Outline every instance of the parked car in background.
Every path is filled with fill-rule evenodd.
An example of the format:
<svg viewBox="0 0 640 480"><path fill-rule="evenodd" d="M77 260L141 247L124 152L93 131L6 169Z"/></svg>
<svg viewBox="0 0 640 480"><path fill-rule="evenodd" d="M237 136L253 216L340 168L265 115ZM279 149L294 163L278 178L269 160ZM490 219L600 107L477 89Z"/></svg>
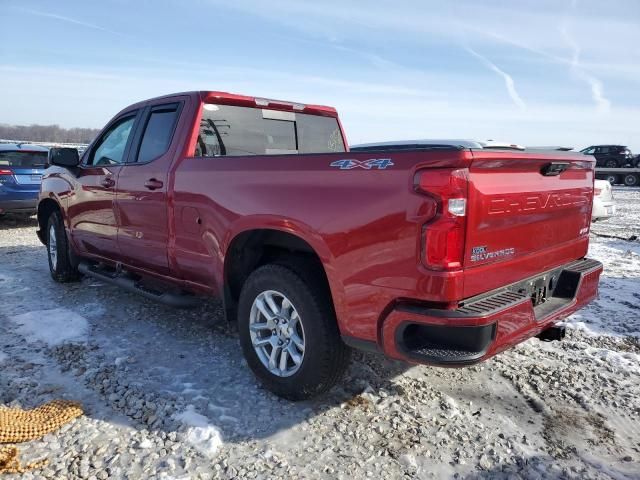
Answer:
<svg viewBox="0 0 640 480"><path fill-rule="evenodd" d="M480 141L480 142L484 148L498 149L515 150L525 150L525 147L521 145L507 142L492 140L494 139L490 139L485 141Z"/></svg>
<svg viewBox="0 0 640 480"><path fill-rule="evenodd" d="M617 145L594 145L579 151L582 153L588 155L593 155L596 159L596 167L621 168L628 165L631 166L635 160L635 158L627 146Z"/></svg>
<svg viewBox="0 0 640 480"><path fill-rule="evenodd" d="M511 150L518 150L522 151L528 148L517 144L492 140L481 141L466 139L419 139L413 140L378 142L353 145L350 146L350 151L355 152L374 151L397 150L406 150L427 149L432 150L440 148L449 148L453 145L463 148L478 149Z"/></svg>
<svg viewBox="0 0 640 480"><path fill-rule="evenodd" d="M37 145L17 143L19 144L0 144L0 214L9 213L22 213L31 214L35 213L42 176L47 163L48 149Z"/></svg>
<svg viewBox="0 0 640 480"><path fill-rule="evenodd" d="M614 200L611 184L606 180L594 180L594 194L592 214L592 222L605 220L616 214L616 206Z"/></svg>

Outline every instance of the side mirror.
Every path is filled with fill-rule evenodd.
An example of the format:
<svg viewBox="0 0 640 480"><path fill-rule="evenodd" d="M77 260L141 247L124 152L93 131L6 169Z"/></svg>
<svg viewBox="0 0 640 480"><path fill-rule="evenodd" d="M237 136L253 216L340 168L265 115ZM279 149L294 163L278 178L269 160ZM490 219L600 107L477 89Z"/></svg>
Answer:
<svg viewBox="0 0 640 480"><path fill-rule="evenodd" d="M62 148L54 147L49 150L48 159L48 163L51 165L55 165L63 167L77 167L80 162L79 154L76 148Z"/></svg>

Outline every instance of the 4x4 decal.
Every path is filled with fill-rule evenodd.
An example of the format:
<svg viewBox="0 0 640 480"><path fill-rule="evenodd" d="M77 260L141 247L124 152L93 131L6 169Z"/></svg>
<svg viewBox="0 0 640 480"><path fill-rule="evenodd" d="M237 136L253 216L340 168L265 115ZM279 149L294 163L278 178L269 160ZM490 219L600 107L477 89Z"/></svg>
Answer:
<svg viewBox="0 0 640 480"><path fill-rule="evenodd" d="M375 168L380 169L387 169L395 164L389 159L371 159L362 161L353 159L336 160L329 165L332 167L336 167L342 170L348 170L356 168L362 168L368 170Z"/></svg>

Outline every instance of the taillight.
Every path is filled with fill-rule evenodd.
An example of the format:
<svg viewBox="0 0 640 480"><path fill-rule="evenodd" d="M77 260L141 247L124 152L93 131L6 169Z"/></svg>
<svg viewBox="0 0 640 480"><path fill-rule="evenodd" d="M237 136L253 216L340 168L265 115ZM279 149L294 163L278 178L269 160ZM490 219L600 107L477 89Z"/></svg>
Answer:
<svg viewBox="0 0 640 480"><path fill-rule="evenodd" d="M7 183L11 183L12 179L7 177L13 175L13 171L6 169L0 169L0 185L6 184Z"/></svg>
<svg viewBox="0 0 640 480"><path fill-rule="evenodd" d="M601 194L602 190L601 188L594 188L594 196L599 196Z"/></svg>
<svg viewBox="0 0 640 480"><path fill-rule="evenodd" d="M434 270L452 270L461 268L464 257L467 204L468 190L468 169L429 169L418 172L416 176L415 187L418 192L429 195L435 199L438 205L436 216L423 226L423 252L422 256L423 264L428 268Z"/></svg>

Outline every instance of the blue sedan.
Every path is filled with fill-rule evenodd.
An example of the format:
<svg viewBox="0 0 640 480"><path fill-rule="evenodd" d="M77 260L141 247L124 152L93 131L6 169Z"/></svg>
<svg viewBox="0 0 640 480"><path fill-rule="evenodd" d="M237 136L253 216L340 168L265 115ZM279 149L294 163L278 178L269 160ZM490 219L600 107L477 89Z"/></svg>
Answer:
<svg viewBox="0 0 640 480"><path fill-rule="evenodd" d="M0 144L0 214L7 213L24 213L31 214L35 212L41 182L41 178L47 163L48 149L37 145L25 144Z"/></svg>

